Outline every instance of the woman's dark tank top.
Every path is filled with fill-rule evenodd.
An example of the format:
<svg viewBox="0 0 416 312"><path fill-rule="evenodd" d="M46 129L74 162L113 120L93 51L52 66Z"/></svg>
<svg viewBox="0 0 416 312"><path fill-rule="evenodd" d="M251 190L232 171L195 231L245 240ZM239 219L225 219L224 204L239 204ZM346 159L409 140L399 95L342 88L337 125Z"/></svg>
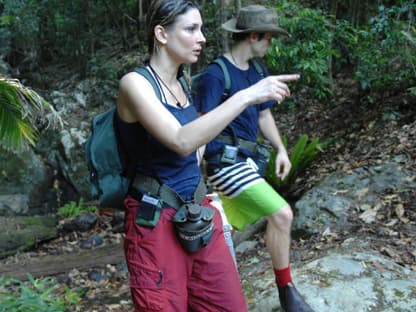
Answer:
<svg viewBox="0 0 416 312"><path fill-rule="evenodd" d="M154 138L147 132L139 122L131 123L124 122L116 113L116 126L118 129L120 143L125 154L127 164L131 164L137 158L137 173L156 178L162 183L167 185L178 193L184 200L191 199L201 178L201 172L197 162L196 152L191 153L189 156L182 156L169 149ZM169 110L182 125L184 125L197 118L198 114L194 106L190 105L184 108L177 108L167 104L163 103L165 107Z"/></svg>

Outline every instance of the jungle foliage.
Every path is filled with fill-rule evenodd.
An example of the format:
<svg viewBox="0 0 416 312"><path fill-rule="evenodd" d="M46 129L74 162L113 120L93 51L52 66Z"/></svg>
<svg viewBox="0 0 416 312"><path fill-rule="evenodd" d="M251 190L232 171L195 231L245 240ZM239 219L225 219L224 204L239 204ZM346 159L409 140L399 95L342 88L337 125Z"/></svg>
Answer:
<svg viewBox="0 0 416 312"><path fill-rule="evenodd" d="M289 186L294 184L297 175L305 170L308 166L331 142L330 140L321 143L318 138L309 139L308 135L304 134L299 137L297 142L291 149L290 156L291 168L288 174L284 180L281 180L276 174L276 159L277 153L275 150L271 150L271 157L267 169L265 178L273 187L281 192L285 192ZM283 145L288 149L287 137L282 136Z"/></svg>
<svg viewBox="0 0 416 312"><path fill-rule="evenodd" d="M416 4L412 1L373 1L309 1L259 1L255 2L275 6L280 16L280 24L289 30L291 37L276 39L267 59L272 72L301 72L303 79L296 84L300 87L305 84L313 88L315 96L322 99L331 96L332 77L346 68L354 71L358 87L369 92L382 89L387 86L396 88L403 84L407 88L414 87L416 74L415 23L415 12ZM47 0L0 0L0 38L3 44L0 48L0 55L19 73L39 70L43 65L60 62L68 64L82 76L88 75L114 80L119 73L108 61L116 53L135 50L145 55L145 15L150 1L142 0L79 0L69 1ZM199 69L225 48L226 38L220 28L221 21L233 15L236 7L250 3L249 1L198 1L202 5L207 39L205 54L200 60Z"/></svg>
<svg viewBox="0 0 416 312"><path fill-rule="evenodd" d="M357 89L370 99L379 94L404 90L415 93L416 71L416 37L415 18L416 4L412 0L389 1L365 0L332 1L326 0L283 0L279 1L255 1L276 8L280 18L280 24L290 32L291 36L276 38L266 58L271 73L301 73L302 79L290 86L293 91L309 88L317 100L330 100L333 91L332 78L346 70L354 74ZM122 57L125 53L134 51L139 55L146 55L145 17L150 0L77 0L71 1L45 0L0 0L0 56L11 68L7 70L13 77L33 85L38 82L36 77L46 81L50 75L41 71L56 63L55 71L72 74L74 78L80 80L87 76L101 81L114 82L131 64L125 62L126 68L117 68L111 60ZM207 43L203 54L193 70L198 71L225 49L229 38L220 29L221 22L233 15L238 7L251 3L247 1L199 1L202 7ZM5 138L5 131L11 131L15 142L21 142L20 136L33 143L37 132L29 126L35 124L34 118L23 121L29 114L22 114L22 99L34 107L46 102L31 93L38 102L30 100L26 95L30 92L21 85L14 94L10 92L18 82L2 78L1 95L2 103L6 100L14 105L1 105L0 110L2 116L8 116L8 130L0 130L0 137ZM47 90L48 84L42 84L40 88ZM102 86L103 91L109 83ZM17 128L20 133L10 128Z"/></svg>
<svg viewBox="0 0 416 312"><path fill-rule="evenodd" d="M131 34L135 32L140 24L136 13L136 1L127 0L117 1L97 0L99 1L81 0L68 1L50 0L46 1L40 0L2 0L0 4L0 36L5 43L0 54L5 54L8 63L19 68L27 66L27 70L36 70L41 66L51 62L62 62L69 63L84 75L88 73L95 74L97 60L101 49L110 48L119 43L126 49L131 48Z"/></svg>
<svg viewBox="0 0 416 312"><path fill-rule="evenodd" d="M0 146L9 149L16 149L24 145L25 141L33 146L38 135L38 130L42 125L47 127L52 124L62 123L61 119L51 104L50 104L36 92L30 88L23 85L16 79L9 79L0 76Z"/></svg>
<svg viewBox="0 0 416 312"><path fill-rule="evenodd" d="M267 56L269 68L274 72L300 72L303 78L296 83L298 87L306 85L312 88L317 99L328 99L332 94L332 77L345 70L353 71L356 80L357 86L363 93L373 96L377 93L382 94L386 90L394 92L401 88L412 90L416 82L416 52L415 45L416 35L415 20L416 4L411 1L398 1L389 7L381 5L372 8L370 17L364 23L354 25L355 18L346 19L340 18L320 9L304 7L297 1L283 1L276 7L281 17L280 24L289 31L291 37L287 38L279 37L273 43L273 47Z"/></svg>
<svg viewBox="0 0 416 312"><path fill-rule="evenodd" d="M61 218L75 217L76 216L80 215L85 212L95 212L97 209L97 207L92 205L85 205L84 203L84 199L80 198L78 202L72 201L69 202L63 206L59 208L56 215Z"/></svg>
<svg viewBox="0 0 416 312"><path fill-rule="evenodd" d="M6 278L0 277L0 312L6 312L10 311L19 312L41 311L48 312L60 312L67 311L78 303L82 294L74 292L68 288L61 289L58 283L51 278L42 278L38 279L28 274L29 281L27 282L11 278Z"/></svg>

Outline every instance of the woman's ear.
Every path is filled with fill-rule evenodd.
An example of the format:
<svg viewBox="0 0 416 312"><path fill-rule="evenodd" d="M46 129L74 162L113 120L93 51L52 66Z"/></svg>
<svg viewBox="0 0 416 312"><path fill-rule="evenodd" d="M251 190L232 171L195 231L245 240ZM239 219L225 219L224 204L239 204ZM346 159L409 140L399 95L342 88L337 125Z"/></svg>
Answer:
<svg viewBox="0 0 416 312"><path fill-rule="evenodd" d="M162 45L166 44L167 39L167 35L164 27L160 25L157 25L154 29L154 34L156 41Z"/></svg>

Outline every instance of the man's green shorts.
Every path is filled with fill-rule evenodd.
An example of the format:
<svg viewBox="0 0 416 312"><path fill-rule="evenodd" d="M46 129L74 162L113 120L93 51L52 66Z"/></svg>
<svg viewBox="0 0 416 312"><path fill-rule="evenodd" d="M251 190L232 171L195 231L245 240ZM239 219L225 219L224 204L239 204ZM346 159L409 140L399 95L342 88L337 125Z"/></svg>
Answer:
<svg viewBox="0 0 416 312"><path fill-rule="evenodd" d="M237 230L244 230L246 225L254 223L262 217L271 215L272 214L279 210L287 204L286 200L279 195L265 180L261 179L261 180L245 189L235 197L229 198L221 194L219 194L225 213L230 224Z"/></svg>

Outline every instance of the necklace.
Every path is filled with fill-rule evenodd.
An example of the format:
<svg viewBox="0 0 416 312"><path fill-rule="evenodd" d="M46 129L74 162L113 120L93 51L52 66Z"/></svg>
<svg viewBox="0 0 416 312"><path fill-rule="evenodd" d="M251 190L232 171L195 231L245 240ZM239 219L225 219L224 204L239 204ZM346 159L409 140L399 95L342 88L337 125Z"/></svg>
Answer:
<svg viewBox="0 0 416 312"><path fill-rule="evenodd" d="M154 69L149 63L149 66L151 70L160 84L161 82L162 84L172 96L175 100L176 101L176 105L178 108L182 108L183 107L181 103L170 88L167 85Z"/></svg>

